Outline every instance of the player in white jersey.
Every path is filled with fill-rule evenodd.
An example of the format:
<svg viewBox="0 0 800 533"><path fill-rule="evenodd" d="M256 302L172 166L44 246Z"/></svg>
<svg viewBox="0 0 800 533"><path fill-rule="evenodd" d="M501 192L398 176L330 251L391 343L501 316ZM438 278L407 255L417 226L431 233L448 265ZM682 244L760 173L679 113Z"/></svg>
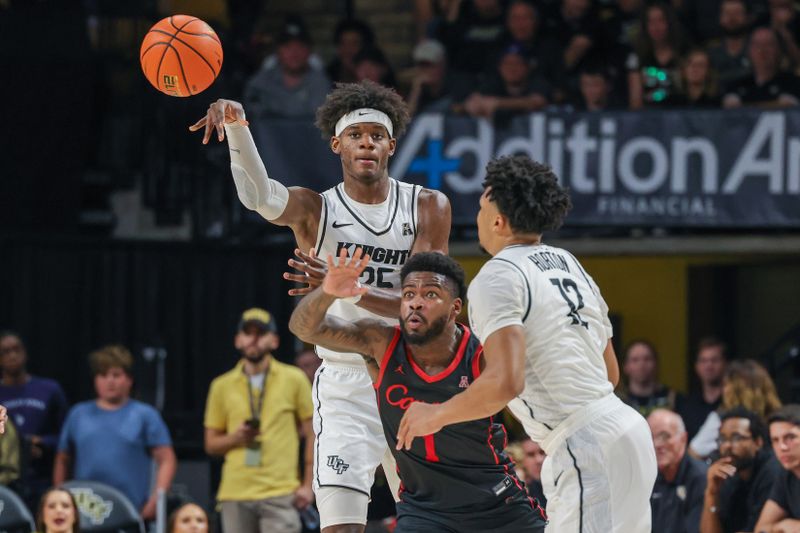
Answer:
<svg viewBox="0 0 800 533"><path fill-rule="evenodd" d="M619 375L607 307L596 284L570 252L540 243L543 231L558 228L571 205L567 192L560 187L551 169L524 156L503 157L489 163L477 220L480 243L492 256L472 282L468 292L470 318L473 330L484 345L485 370L465 392L440 405L412 405L400 426L401 446L408 446L414 437L430 434L447 425L490 415L507 404L533 440L538 441L547 454L542 470L542 484L547 501L548 533L649 533L651 518L649 499L656 475L656 460L647 421L613 394Z"/></svg>
<svg viewBox="0 0 800 533"><path fill-rule="evenodd" d="M403 183L388 177L388 160L395 151L396 139L405 129L410 119L405 102L392 90L370 82L337 85L317 112L317 125L342 163L343 182L321 194L303 187L286 187L268 176L249 131L241 104L221 99L211 105L205 117L189 128L193 131L204 129L204 144L215 131L220 142L227 134L233 175L240 201L274 224L291 227L299 249L313 251L304 263L291 261L303 274L284 274L285 279L307 282L308 287L289 292L300 295L310 292L324 277L312 256L337 255L342 247L350 254L359 246L373 256L360 281L371 289L358 300L340 301L329 312L350 320L378 315L396 318L400 300L399 270L410 255L420 251L447 251L451 218L450 203L442 193ZM313 387L315 439L314 487L323 533L363 533L374 472L385 454L392 464L384 467L389 478L397 474L383 434L371 380L361 356L317 348L323 362L316 374Z"/></svg>

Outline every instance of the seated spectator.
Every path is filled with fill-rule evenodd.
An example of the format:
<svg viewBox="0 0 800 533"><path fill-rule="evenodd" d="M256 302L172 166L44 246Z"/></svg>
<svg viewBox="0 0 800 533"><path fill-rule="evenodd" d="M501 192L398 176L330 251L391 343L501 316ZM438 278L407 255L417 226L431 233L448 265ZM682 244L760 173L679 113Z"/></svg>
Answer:
<svg viewBox="0 0 800 533"><path fill-rule="evenodd" d="M706 108L719 108L721 104L721 99L718 88L716 73L710 66L710 60L707 52L701 48L697 48L690 51L681 61L680 77L677 84L676 89L665 101L665 105L681 107Z"/></svg>
<svg viewBox="0 0 800 533"><path fill-rule="evenodd" d="M429 38L434 39L440 38L443 25L449 20L456 20L459 10L461 6L462 0L414 0L413 5L413 14L416 31L416 41L418 42Z"/></svg>
<svg viewBox="0 0 800 533"><path fill-rule="evenodd" d="M494 62L503 45L505 34L505 15L501 0L467 0L455 3L446 13L444 22L439 28L439 32L435 37L445 45L450 67L455 70L470 73L477 76L488 66Z"/></svg>
<svg viewBox="0 0 800 533"><path fill-rule="evenodd" d="M366 79L387 87L395 88L397 84L394 72L388 60L382 50L376 46L370 46L362 49L355 57L354 62L357 81L362 81Z"/></svg>
<svg viewBox="0 0 800 533"><path fill-rule="evenodd" d="M551 3L552 8L544 12L544 34L557 43L561 61L562 74L568 77L579 70L584 60L603 52L603 27L597 12L592 2L585 0L564 0Z"/></svg>
<svg viewBox="0 0 800 533"><path fill-rule="evenodd" d="M540 31L540 14L536 7L528 0L513 0L507 8L506 15L507 46L514 45L521 49L531 64L531 69L538 72L547 79L555 78L558 68L557 64L561 49L553 39L543 36Z"/></svg>
<svg viewBox="0 0 800 533"><path fill-rule="evenodd" d="M725 89L734 82L747 76L751 73L750 62L747 56L750 22L750 16L747 0L722 0L719 13L719 24L722 31L722 37L720 41L708 48L712 67L717 71L721 87Z"/></svg>
<svg viewBox="0 0 800 533"><path fill-rule="evenodd" d="M700 382L700 391L693 393L678 401L676 409L684 421L690 442L710 413L718 409L722 400L723 379L727 365L727 347L725 343L713 337L705 337L698 344L695 366L695 372Z"/></svg>
<svg viewBox="0 0 800 533"><path fill-rule="evenodd" d="M768 5L769 25L775 32L780 42L781 47L786 54L792 67L796 67L800 66L800 48L797 40L800 35L800 18L797 5L793 0L768 0Z"/></svg>
<svg viewBox="0 0 800 533"><path fill-rule="evenodd" d="M774 413L769 419L769 430L772 448L782 467L777 482L773 485L768 498L762 510L754 531L759 532L794 532L800 530L800 405L790 403Z"/></svg>
<svg viewBox="0 0 800 533"><path fill-rule="evenodd" d="M752 531L771 488L777 481L781 469L769 447L764 445L765 427L758 415L740 406L721 414L722 421L718 439L720 459L711 464L707 473L707 482L700 528L703 533L734 533L742 531Z"/></svg>
<svg viewBox="0 0 800 533"><path fill-rule="evenodd" d="M619 393L621 399L645 417L658 408L664 408L674 410L678 396L676 392L658 382L658 355L656 349L648 340L637 340L630 343L625 351L623 362L623 373L626 383L625 389Z"/></svg>
<svg viewBox="0 0 800 533"><path fill-rule="evenodd" d="M41 497L36 515L37 533L80 533L80 514L73 496L67 489L57 487L47 490Z"/></svg>
<svg viewBox="0 0 800 533"><path fill-rule="evenodd" d="M752 75L734 83L728 88L723 100L724 108L736 108L745 106L767 108L782 108L796 106L800 101L800 80L791 73L780 70L782 55L776 34L773 29L766 27L760 27L753 30L750 40L748 54L752 67Z"/></svg>
<svg viewBox="0 0 800 533"><path fill-rule="evenodd" d="M582 69L579 78L579 85L580 93L579 98L574 98L574 106L577 111L604 111L618 107L612 103L613 99L612 92L612 80L607 70L603 67L590 65Z"/></svg>
<svg viewBox="0 0 800 533"><path fill-rule="evenodd" d="M0 332L0 368L2 368L2 381L0 381L0 401L8 410L8 414L15 424L21 446L25 448L22 453L27 463L24 467L22 497L30 507L34 508L41 495L50 485L50 480L58 437L67 409L67 402L61 386L54 380L40 377L29 374L26 367L28 355L24 343L19 334L10 331Z"/></svg>
<svg viewBox="0 0 800 533"><path fill-rule="evenodd" d="M321 359L313 349L305 349L295 354L294 365L301 369L311 382L313 383L316 372L321 364Z"/></svg>
<svg viewBox="0 0 800 533"><path fill-rule="evenodd" d="M658 2L648 6L644 12L634 54L630 55L627 63L629 92L629 108L638 109L644 107L658 107L673 94L678 79L680 75L679 68L680 60L685 50L684 34L671 7L663 2Z"/></svg>
<svg viewBox="0 0 800 533"><path fill-rule="evenodd" d="M706 482L706 465L686 454L687 435L682 421L679 415L665 409L655 409L647 418L653 436L658 472L651 498L652 533L698 533L701 514L703 507L703 498Z"/></svg>
<svg viewBox="0 0 800 533"><path fill-rule="evenodd" d="M131 399L133 357L124 346L110 344L90 354L90 364L98 399L79 403L69 411L60 438L53 476L53 484L58 486L69 479L88 480L105 483L120 490L140 512L144 520L153 520L155 516L158 490L168 491L176 470L176 460L168 430L159 413L150 405ZM155 480L151 479L153 460L156 464Z"/></svg>
<svg viewBox="0 0 800 533"><path fill-rule="evenodd" d="M186 503L171 513L168 519L167 533L207 533L209 529L209 520L205 511L199 505L192 503Z"/></svg>
<svg viewBox="0 0 800 533"><path fill-rule="evenodd" d="M244 93L244 99L249 118L258 117L311 118L324 100L330 88L330 83L324 72L311 66L309 59L311 55L311 38L301 19L289 18L278 37L277 62L273 63L268 61L247 81Z"/></svg>
<svg viewBox="0 0 800 533"><path fill-rule="evenodd" d="M544 495L541 479L541 471L546 455L540 445L529 438L521 441L521 446L523 455L521 464L525 482L530 496L536 498L542 507L546 507L547 500Z"/></svg>
<svg viewBox="0 0 800 533"><path fill-rule="evenodd" d="M472 94L464 101L463 105L455 108L477 117L494 118L496 127L504 127L516 115L532 112L544 108L547 104L548 85L541 77L531 72L530 63L520 48L512 45L501 56L498 67L498 75L483 84L479 91Z"/></svg>
<svg viewBox="0 0 800 533"><path fill-rule="evenodd" d="M18 491L22 488L18 486L21 470L20 443L18 433L12 421L6 421L2 423L3 425L3 435L0 439L0 484Z"/></svg>
<svg viewBox="0 0 800 533"><path fill-rule="evenodd" d="M455 85L457 81L455 76L448 76L448 71L444 47L436 40L426 40L419 43L413 50L414 72L411 84L411 89L407 98L410 115L414 115L427 112L444 113L450 110L457 96L459 90Z"/></svg>
<svg viewBox="0 0 800 533"><path fill-rule="evenodd" d="M740 406L757 413L763 421L781 406L774 383L765 369L758 362L751 360L740 360L729 364L724 377L721 408L723 412ZM717 411L713 411L708 416L696 435L690 442L690 454L697 458L706 459L717 449L717 439L720 426L720 417Z"/></svg>
<svg viewBox="0 0 800 533"><path fill-rule="evenodd" d="M374 45L375 40L373 31L365 22L355 19L344 19L337 24L334 33L335 54L332 60L327 64L326 71L329 79L333 82L350 83L358 81L355 69L355 57L363 48Z"/></svg>

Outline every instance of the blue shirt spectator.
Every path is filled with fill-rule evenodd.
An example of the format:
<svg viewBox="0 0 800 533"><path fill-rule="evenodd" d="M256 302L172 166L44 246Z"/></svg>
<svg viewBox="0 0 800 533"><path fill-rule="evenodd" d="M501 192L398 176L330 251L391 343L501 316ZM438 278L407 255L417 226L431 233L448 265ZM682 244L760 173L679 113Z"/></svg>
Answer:
<svg viewBox="0 0 800 533"><path fill-rule="evenodd" d="M97 395L96 400L77 404L68 414L60 439L53 472L53 485L59 485L72 478L106 483L123 492L140 511L142 518L149 521L155 518L158 492L169 490L177 465L168 430L162 418L154 408L130 398L133 360L129 351L123 346L111 345L99 349L89 356ZM153 460L156 466L155 481L151 482Z"/></svg>
<svg viewBox="0 0 800 533"><path fill-rule="evenodd" d="M73 478L79 480L90 480L106 483L122 491L138 509L146 503L149 495L152 459L148 450L160 446L171 446L171 440L167 427L159 414L153 407L135 400L130 400L117 410L103 409L93 401L79 403L70 410L61 435L58 449L74 456Z"/></svg>

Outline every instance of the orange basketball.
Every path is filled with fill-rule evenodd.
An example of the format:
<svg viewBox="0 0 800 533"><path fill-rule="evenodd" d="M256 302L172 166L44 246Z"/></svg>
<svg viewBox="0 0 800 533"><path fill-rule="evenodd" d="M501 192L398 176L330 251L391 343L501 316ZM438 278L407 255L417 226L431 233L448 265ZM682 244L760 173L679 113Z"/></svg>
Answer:
<svg viewBox="0 0 800 533"><path fill-rule="evenodd" d="M172 96L186 97L200 93L211 85L219 73L222 65L223 53L220 40L212 28L203 21L195 17L184 15L175 15L161 20L150 29L143 40L140 51L140 60L144 74L152 85L162 92Z"/></svg>

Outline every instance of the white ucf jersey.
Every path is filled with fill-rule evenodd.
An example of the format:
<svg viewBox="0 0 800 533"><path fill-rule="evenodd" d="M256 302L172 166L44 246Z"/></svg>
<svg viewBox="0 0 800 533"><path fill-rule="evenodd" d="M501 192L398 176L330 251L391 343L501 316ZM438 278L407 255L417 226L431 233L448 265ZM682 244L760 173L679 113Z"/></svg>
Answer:
<svg viewBox="0 0 800 533"><path fill-rule="evenodd" d="M323 202L317 238L316 251L323 260L330 254L337 257L343 247L346 251L350 258L357 247L361 247L371 258L360 279L362 284L377 288L396 289L400 287L400 270L409 257L417 234L418 214L417 201L421 187L390 178L389 193L385 201L378 204L362 204L348 197L342 182L322 193ZM390 324L397 324L397 320L379 316L348 302L336 300L327 313L349 320L358 320L364 318L378 318ZM338 352L318 346L316 351L325 361L352 364L363 364L363 360L359 354Z"/></svg>
<svg viewBox="0 0 800 533"><path fill-rule="evenodd" d="M608 379L603 353L612 332L607 306L596 284L572 254L565 250L545 245L513 245L505 248L485 264L469 286L469 315L473 330L483 343L494 332L506 326L517 325L524 327L526 347L525 390L508 405L534 441L541 442L561 422L571 414L610 394L614 390Z"/></svg>

